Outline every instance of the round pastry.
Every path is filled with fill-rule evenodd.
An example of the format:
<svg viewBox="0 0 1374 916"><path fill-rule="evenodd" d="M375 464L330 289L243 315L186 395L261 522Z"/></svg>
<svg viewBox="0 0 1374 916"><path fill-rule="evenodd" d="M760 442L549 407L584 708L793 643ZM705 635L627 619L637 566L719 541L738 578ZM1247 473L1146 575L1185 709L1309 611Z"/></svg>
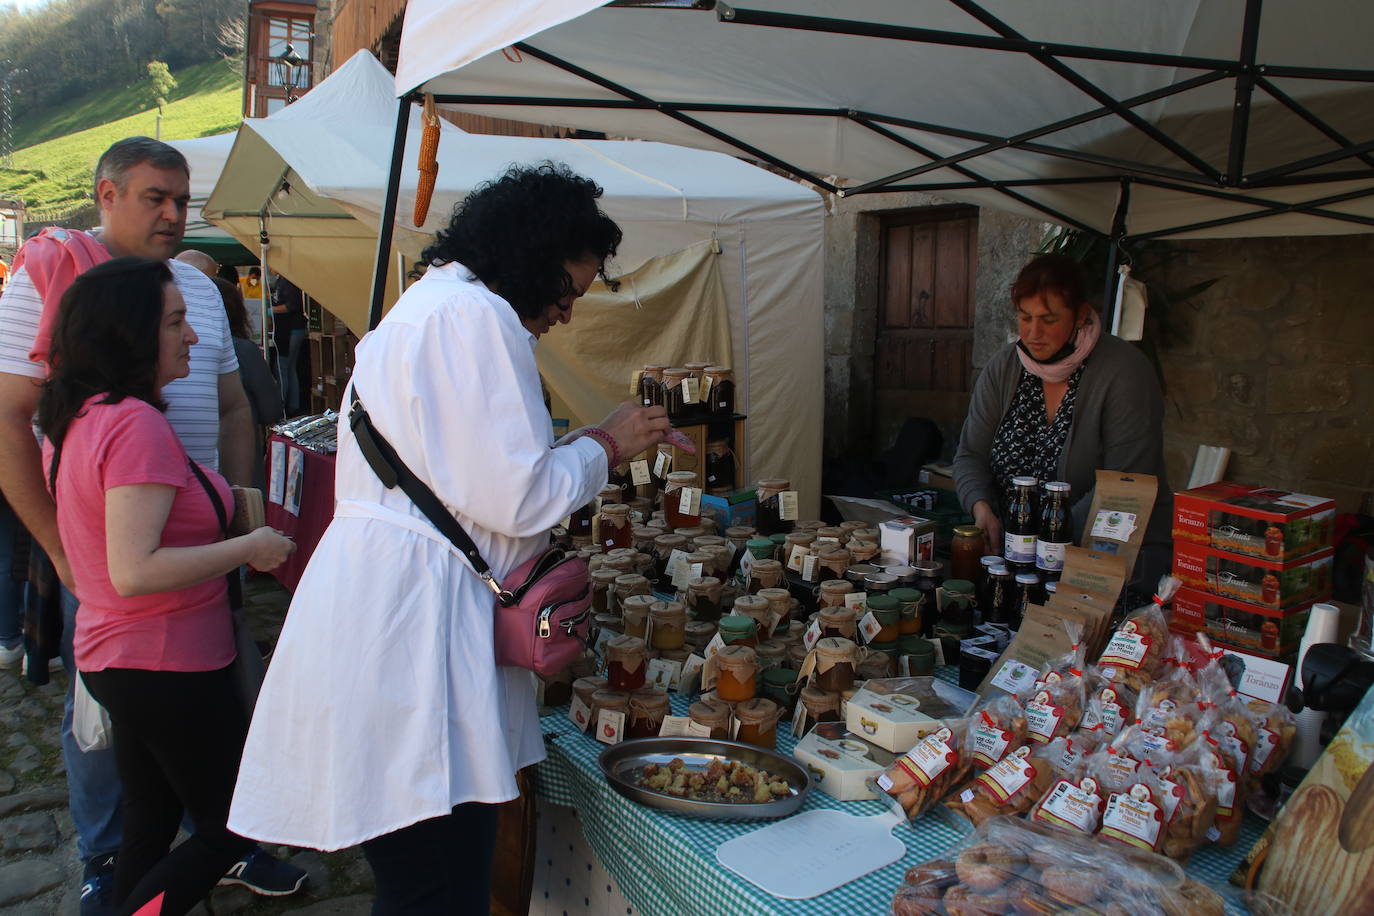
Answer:
<svg viewBox="0 0 1374 916"><path fill-rule="evenodd" d="M948 916L1001 916L1005 913L1004 902L1001 898L982 895L962 886L956 886L949 889L943 899L943 905Z"/></svg>
<svg viewBox="0 0 1374 916"><path fill-rule="evenodd" d="M1024 858L1017 852L987 843L980 843L962 851L956 861L956 871L960 881L974 891L983 892L999 889L1015 874L1024 863Z"/></svg>
<svg viewBox="0 0 1374 916"><path fill-rule="evenodd" d="M1042 885L1053 897L1066 903L1082 905L1091 903L1096 899L1099 881L1090 875L1075 869L1056 866L1044 869L1041 879Z"/></svg>
<svg viewBox="0 0 1374 916"><path fill-rule="evenodd" d="M942 895L944 889L956 882L955 863L945 859L938 859L914 866L907 870L904 879L906 884L915 887L932 887L936 888L934 896L938 897Z"/></svg>
<svg viewBox="0 0 1374 916"><path fill-rule="evenodd" d="M926 896L919 892L930 889L929 886L919 887L904 886L899 888L892 902L892 910L893 916L933 916L942 912L940 891L935 891L933 896Z"/></svg>
<svg viewBox="0 0 1374 916"><path fill-rule="evenodd" d="M1209 887L1193 879L1187 879L1176 892L1188 901L1188 912L1197 916L1224 916L1225 910L1225 904L1223 898Z"/></svg>

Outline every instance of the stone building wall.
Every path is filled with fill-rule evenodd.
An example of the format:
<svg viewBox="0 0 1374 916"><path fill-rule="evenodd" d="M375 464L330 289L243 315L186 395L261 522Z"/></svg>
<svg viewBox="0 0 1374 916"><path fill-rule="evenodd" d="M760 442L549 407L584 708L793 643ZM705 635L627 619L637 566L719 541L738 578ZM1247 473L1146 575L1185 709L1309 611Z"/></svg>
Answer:
<svg viewBox="0 0 1374 916"><path fill-rule="evenodd" d="M1374 234L1324 237L1191 241L1174 243L1174 258L1147 280L1175 290L1216 277L1219 282L1190 302L1169 306L1170 340L1160 342L1159 354L1166 385L1165 443L1171 482L1183 488L1198 444L1220 445L1233 449L1226 479L1285 488L1336 498L1341 511L1370 510L1368 501L1374 488Z"/></svg>

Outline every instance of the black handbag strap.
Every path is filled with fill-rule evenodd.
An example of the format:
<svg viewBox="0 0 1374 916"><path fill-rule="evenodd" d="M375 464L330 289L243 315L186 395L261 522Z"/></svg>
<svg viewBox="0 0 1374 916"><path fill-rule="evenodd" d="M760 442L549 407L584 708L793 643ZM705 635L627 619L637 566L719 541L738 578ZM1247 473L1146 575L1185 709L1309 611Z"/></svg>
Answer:
<svg viewBox="0 0 1374 916"><path fill-rule="evenodd" d="M518 599L496 581L489 566L470 537L429 486L419 479L403 462L390 444L374 426L355 389L350 388L349 423L363 456L387 489L399 487L434 526L465 556L475 572L492 590L503 607L513 605Z"/></svg>
<svg viewBox="0 0 1374 916"><path fill-rule="evenodd" d="M196 462L187 455L187 463L206 493L214 509L225 540L230 538L228 513L217 492ZM236 610L243 607L242 584L237 567L226 574L226 579L231 610Z"/></svg>

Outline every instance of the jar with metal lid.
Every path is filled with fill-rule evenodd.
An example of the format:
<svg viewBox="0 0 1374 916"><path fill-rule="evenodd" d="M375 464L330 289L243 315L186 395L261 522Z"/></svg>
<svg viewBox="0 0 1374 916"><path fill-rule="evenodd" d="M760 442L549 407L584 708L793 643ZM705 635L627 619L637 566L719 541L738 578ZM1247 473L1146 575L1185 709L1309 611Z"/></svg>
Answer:
<svg viewBox="0 0 1374 916"><path fill-rule="evenodd" d="M1044 598L1046 604L1053 600L1057 592L1059 582L1055 579L1049 579L1043 583Z"/></svg>
<svg viewBox="0 0 1374 916"><path fill-rule="evenodd" d="M658 601L650 607L650 617L652 624L650 641L653 648L661 650L681 648L684 644L687 617L685 604L677 601Z"/></svg>
<svg viewBox="0 0 1374 916"><path fill-rule="evenodd" d="M705 487L708 492L715 494L732 492L737 486L735 456L728 440L724 439L711 439L706 442L705 467Z"/></svg>
<svg viewBox="0 0 1374 916"><path fill-rule="evenodd" d="M725 645L746 645L755 648L758 644L758 626L756 621L751 617L740 615L722 616L718 623L718 631Z"/></svg>
<svg viewBox="0 0 1374 916"><path fill-rule="evenodd" d="M765 697L775 702L785 711L790 711L795 704L796 696L799 691L797 670L779 665L764 670L762 676L762 691Z"/></svg>
<svg viewBox="0 0 1374 916"><path fill-rule="evenodd" d="M935 662L935 655L934 644L920 635L907 635L900 640L900 648L902 655L908 659L908 673L912 676L928 676L934 674Z"/></svg>
<svg viewBox="0 0 1374 916"><path fill-rule="evenodd" d="M735 703L751 699L756 695L759 664L754 648L744 645L734 644L720 649L714 656L717 678L715 689L718 697L728 702Z"/></svg>
<svg viewBox="0 0 1374 916"><path fill-rule="evenodd" d="M951 548L951 578L973 580L977 577L980 567L980 558L984 555L985 541L983 529L975 525L963 525L954 527Z"/></svg>
<svg viewBox="0 0 1374 916"><path fill-rule="evenodd" d="M770 668L783 665L786 658L787 644L775 638L761 642L756 651L761 670L765 671Z"/></svg>
<svg viewBox="0 0 1374 916"><path fill-rule="evenodd" d="M632 543L629 506L618 503L602 505L598 533L598 542L603 549L630 548Z"/></svg>
<svg viewBox="0 0 1374 916"><path fill-rule="evenodd" d="M720 603L721 591L721 580L713 576L705 576L689 579L686 588L686 602L695 621L712 622L720 619L721 613Z"/></svg>
<svg viewBox="0 0 1374 916"><path fill-rule="evenodd" d="M871 564L856 564L850 566L846 572L844 577L856 584L856 589L861 590L866 590L866 579L869 575L882 572L879 568Z"/></svg>
<svg viewBox="0 0 1374 916"><path fill-rule="evenodd" d="M913 588L917 578L917 572L915 568L911 566L901 565L886 567L885 571L897 578L897 587L904 588Z"/></svg>
<svg viewBox="0 0 1374 916"><path fill-rule="evenodd" d="M855 642L844 638L827 637L818 641L815 647L816 665L815 685L825 691L837 694L853 686L858 658L858 647Z"/></svg>
<svg viewBox="0 0 1374 916"><path fill-rule="evenodd" d="M733 711L740 724L736 737L737 741L768 749L774 749L776 745L776 727L782 715L782 708L771 700L760 698L753 698L738 704Z"/></svg>
<svg viewBox="0 0 1374 916"><path fill-rule="evenodd" d="M667 474L663 497L663 503L665 518L673 529L696 527L700 521L699 503L695 514L684 511L682 505L682 491L687 488L696 489L697 476L694 471L672 471Z"/></svg>
<svg viewBox="0 0 1374 916"><path fill-rule="evenodd" d="M818 604L820 609L840 607L844 606L846 595L854 592L854 584L844 579L835 579L821 582L818 588Z"/></svg>
<svg viewBox="0 0 1374 916"><path fill-rule="evenodd" d="M869 595L878 594L885 594L896 587L896 577L886 572L874 572L865 575L864 582L865 590Z"/></svg>
<svg viewBox="0 0 1374 916"><path fill-rule="evenodd" d="M870 594L866 600L867 609L877 620L881 628L869 642L872 644L897 642L899 636L900 605L897 599L885 594Z"/></svg>
<svg viewBox="0 0 1374 916"><path fill-rule="evenodd" d="M621 573L615 570L601 568L590 574L591 594L591 610L593 614L609 614L614 613L616 606L611 599L611 593L615 580Z"/></svg>
<svg viewBox="0 0 1374 916"><path fill-rule="evenodd" d="M646 633L649 608L658 600L650 594L634 594L620 601L621 616L625 634L629 636L633 636L643 639Z"/></svg>
<svg viewBox="0 0 1374 916"><path fill-rule="evenodd" d="M754 562L750 571L747 589L750 593L756 593L761 589L778 587L782 584L784 571L782 565L779 561L771 559L759 559Z"/></svg>
<svg viewBox="0 0 1374 916"><path fill-rule="evenodd" d="M823 580L839 580L846 579L850 565L851 554L845 547L834 545L828 545L823 547L814 548L817 552L817 575Z"/></svg>
<svg viewBox="0 0 1374 916"><path fill-rule="evenodd" d="M692 704L689 708L689 718L696 724L710 729L710 738L717 740L728 740L730 727L731 709L726 703L713 699L702 699Z"/></svg>
<svg viewBox="0 0 1374 916"><path fill-rule="evenodd" d="M618 691L609 688L595 691L592 696L590 722L595 725L602 710L618 711L627 713L630 694L625 691Z"/></svg>
<svg viewBox="0 0 1374 916"><path fill-rule="evenodd" d="M841 694L828 692L816 686L807 686L800 691L800 701L806 709L807 720L812 723L840 721L839 709Z"/></svg>
<svg viewBox="0 0 1374 916"><path fill-rule="evenodd" d="M767 600L770 619L775 622L772 627L774 631L779 627L784 627L790 623L793 600L790 591L786 588L761 588L755 596Z"/></svg>
<svg viewBox="0 0 1374 916"><path fill-rule="evenodd" d="M660 534L654 541L655 576L658 581L664 583L668 581L666 568L674 550L686 552L688 541L684 536L672 533Z"/></svg>
<svg viewBox="0 0 1374 916"><path fill-rule="evenodd" d="M784 536L784 545L779 559L786 566L790 561L792 552L795 547L805 547L810 549L816 539L815 533L810 531L794 531Z"/></svg>
<svg viewBox="0 0 1374 916"><path fill-rule="evenodd" d="M940 602L940 621L948 626L959 627L970 627L973 622L973 606L974 592L972 582L962 579L951 578L945 580L939 592Z"/></svg>
<svg viewBox="0 0 1374 916"><path fill-rule="evenodd" d="M694 620L687 623L684 629L684 646L699 655L704 655L706 647L716 635L717 627L715 623L702 620Z"/></svg>
<svg viewBox="0 0 1374 916"><path fill-rule="evenodd" d="M1027 608L1031 604L1043 604L1040 594L1041 590L1041 579L1036 573L1018 573L1015 577L1015 594L1011 617L1006 623L1014 629L1019 629Z"/></svg>
<svg viewBox="0 0 1374 916"><path fill-rule="evenodd" d="M608 687L613 690L628 691L642 687L645 682L647 662L647 651L643 639L625 635L610 639L604 646L607 669Z"/></svg>
<svg viewBox="0 0 1374 916"><path fill-rule="evenodd" d="M898 625L900 635L905 636L921 633L924 628L923 613L924 593L912 588L895 588L889 592L889 596L898 602L900 615Z"/></svg>
<svg viewBox="0 0 1374 916"><path fill-rule="evenodd" d="M608 679L600 676L584 676L572 681L572 691L574 695L590 708L593 694L598 690L608 689Z"/></svg>
<svg viewBox="0 0 1374 916"><path fill-rule="evenodd" d="M691 372L685 368L668 368L662 372L662 383L664 395L664 405L669 419L681 419L696 411L697 405L693 402L689 404L685 399L683 381L691 376Z"/></svg>
<svg viewBox="0 0 1374 916"><path fill-rule="evenodd" d="M771 618L770 607L767 599L761 596L748 594L737 596L733 608L735 614L745 616L756 622L759 640L766 639L771 632Z"/></svg>
<svg viewBox="0 0 1374 916"><path fill-rule="evenodd" d="M631 694L628 705L629 712L626 737L631 739L657 736L662 727L663 721L670 711L669 695L664 691L650 688L637 690Z"/></svg>
<svg viewBox="0 0 1374 916"><path fill-rule="evenodd" d="M733 416L735 409L735 383L732 368L721 366L707 366L704 371L705 377L709 379L709 412L719 417Z"/></svg>
<svg viewBox="0 0 1374 916"><path fill-rule="evenodd" d="M892 677L895 671L895 666L892 658L884 651L874 646L862 648L857 675L860 679L866 680Z"/></svg>
<svg viewBox="0 0 1374 916"><path fill-rule="evenodd" d="M1015 603L1015 583L1013 574L1003 565L989 568L984 585L978 596L978 605L985 623L1010 624Z"/></svg>
<svg viewBox="0 0 1374 916"><path fill-rule="evenodd" d="M822 608L818 614L822 637L829 638L842 638L852 641L857 640L857 616L854 609L841 606Z"/></svg>
<svg viewBox="0 0 1374 916"><path fill-rule="evenodd" d="M668 367L656 365L652 366L645 366L637 387L637 395L640 405L645 407L654 406L663 406L664 402L662 383L663 373Z"/></svg>
<svg viewBox="0 0 1374 916"><path fill-rule="evenodd" d="M768 536L777 533L789 533L793 528L794 520L782 519L781 494L791 490L791 483L788 479L774 478L762 480L756 485L756 526L761 535Z"/></svg>

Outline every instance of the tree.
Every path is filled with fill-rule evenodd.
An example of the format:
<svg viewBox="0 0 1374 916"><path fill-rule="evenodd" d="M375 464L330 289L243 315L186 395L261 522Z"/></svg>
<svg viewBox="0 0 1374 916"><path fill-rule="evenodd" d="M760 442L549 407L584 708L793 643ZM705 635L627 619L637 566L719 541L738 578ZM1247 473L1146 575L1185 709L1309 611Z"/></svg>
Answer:
<svg viewBox="0 0 1374 916"><path fill-rule="evenodd" d="M168 102L168 97L173 89L177 87L177 82L172 76L166 63L154 59L147 64L150 93L160 115Z"/></svg>

